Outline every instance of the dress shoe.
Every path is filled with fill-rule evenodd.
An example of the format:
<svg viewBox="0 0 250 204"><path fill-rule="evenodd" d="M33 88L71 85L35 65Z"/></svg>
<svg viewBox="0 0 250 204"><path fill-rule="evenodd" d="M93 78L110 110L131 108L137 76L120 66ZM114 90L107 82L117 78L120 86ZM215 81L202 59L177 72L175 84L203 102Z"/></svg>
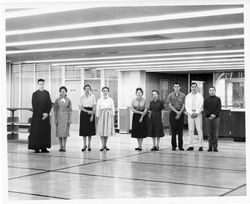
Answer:
<svg viewBox="0 0 250 204"><path fill-rule="evenodd" d="M209 148L207 151L210 152L213 150Z"/></svg>
<svg viewBox="0 0 250 204"><path fill-rule="evenodd" d="M66 152L66 149L63 149L60 151L65 152Z"/></svg>
<svg viewBox="0 0 250 204"><path fill-rule="evenodd" d="M156 149L156 147L152 147L151 150L151 151L155 151Z"/></svg>
<svg viewBox="0 0 250 204"><path fill-rule="evenodd" d="M41 152L44 153L48 153L50 152L46 149L42 149Z"/></svg>
<svg viewBox="0 0 250 204"><path fill-rule="evenodd" d="M139 150L141 148L136 147L138 148L135 148L135 150Z"/></svg>
<svg viewBox="0 0 250 204"><path fill-rule="evenodd" d="M214 149L214 152L218 152L218 149Z"/></svg>
<svg viewBox="0 0 250 204"><path fill-rule="evenodd" d="M100 151L102 151L106 148L101 148Z"/></svg>
<svg viewBox="0 0 250 204"><path fill-rule="evenodd" d="M190 151L194 150L194 147L188 147L187 151Z"/></svg>
<svg viewBox="0 0 250 204"><path fill-rule="evenodd" d="M198 151L203 151L203 147L199 147Z"/></svg>
<svg viewBox="0 0 250 204"><path fill-rule="evenodd" d="M88 148L88 151L91 151L91 148Z"/></svg>
<svg viewBox="0 0 250 204"><path fill-rule="evenodd" d="M159 147L155 147L155 151L159 151Z"/></svg>
<svg viewBox="0 0 250 204"><path fill-rule="evenodd" d="M106 147L105 146L106 151L109 151L110 149Z"/></svg>
<svg viewBox="0 0 250 204"><path fill-rule="evenodd" d="M178 149L181 151L184 151L184 148L183 147Z"/></svg>
<svg viewBox="0 0 250 204"><path fill-rule="evenodd" d="M80 151L85 151L87 148L87 144L86 146Z"/></svg>
<svg viewBox="0 0 250 204"><path fill-rule="evenodd" d="M176 149L177 148L172 148L172 151L175 151Z"/></svg>
<svg viewBox="0 0 250 204"><path fill-rule="evenodd" d="M40 153L40 151L39 150L35 150L34 154L35 153Z"/></svg>

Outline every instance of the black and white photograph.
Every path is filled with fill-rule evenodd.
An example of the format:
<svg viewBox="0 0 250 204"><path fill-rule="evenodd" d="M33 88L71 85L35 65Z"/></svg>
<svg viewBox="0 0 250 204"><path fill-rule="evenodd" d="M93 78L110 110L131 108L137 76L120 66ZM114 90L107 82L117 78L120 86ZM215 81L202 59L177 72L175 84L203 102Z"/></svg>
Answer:
<svg viewBox="0 0 250 204"><path fill-rule="evenodd" d="M3 203L48 202L85 203L164 203L246 203L250 201L248 187L249 142L247 138L249 120L247 115L248 107L249 77L247 71L249 65L249 18L250 6L248 0L234 1L169 1L152 0L144 1L77 1L25 1L5 1L1 2L1 114L1 161L2 199Z"/></svg>

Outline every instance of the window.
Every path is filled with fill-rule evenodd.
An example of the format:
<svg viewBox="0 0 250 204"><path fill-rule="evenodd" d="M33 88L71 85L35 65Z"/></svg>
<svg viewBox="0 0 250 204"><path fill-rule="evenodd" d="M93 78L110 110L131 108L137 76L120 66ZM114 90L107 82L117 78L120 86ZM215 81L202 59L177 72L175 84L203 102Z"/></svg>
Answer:
<svg viewBox="0 0 250 204"><path fill-rule="evenodd" d="M222 106L226 108L245 108L244 91L244 81L245 79L244 72L229 72L227 73L215 73L214 75L215 79L216 95L221 98Z"/></svg>

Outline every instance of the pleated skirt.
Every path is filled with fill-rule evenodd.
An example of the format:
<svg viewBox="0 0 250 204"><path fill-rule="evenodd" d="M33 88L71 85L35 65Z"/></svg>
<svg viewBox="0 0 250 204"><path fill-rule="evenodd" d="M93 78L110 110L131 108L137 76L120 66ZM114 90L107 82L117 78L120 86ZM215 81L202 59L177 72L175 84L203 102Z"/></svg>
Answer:
<svg viewBox="0 0 250 204"><path fill-rule="evenodd" d="M97 135L107 137L115 135L114 124L114 118L111 109L101 109L100 112L97 128Z"/></svg>

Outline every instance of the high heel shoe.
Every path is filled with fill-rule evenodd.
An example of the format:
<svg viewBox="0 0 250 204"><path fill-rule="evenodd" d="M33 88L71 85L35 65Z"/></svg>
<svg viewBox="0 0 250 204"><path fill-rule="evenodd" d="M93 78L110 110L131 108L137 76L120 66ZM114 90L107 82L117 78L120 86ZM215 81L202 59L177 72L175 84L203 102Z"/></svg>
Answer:
<svg viewBox="0 0 250 204"><path fill-rule="evenodd" d="M85 151L87 148L87 144L86 146L80 151Z"/></svg>

